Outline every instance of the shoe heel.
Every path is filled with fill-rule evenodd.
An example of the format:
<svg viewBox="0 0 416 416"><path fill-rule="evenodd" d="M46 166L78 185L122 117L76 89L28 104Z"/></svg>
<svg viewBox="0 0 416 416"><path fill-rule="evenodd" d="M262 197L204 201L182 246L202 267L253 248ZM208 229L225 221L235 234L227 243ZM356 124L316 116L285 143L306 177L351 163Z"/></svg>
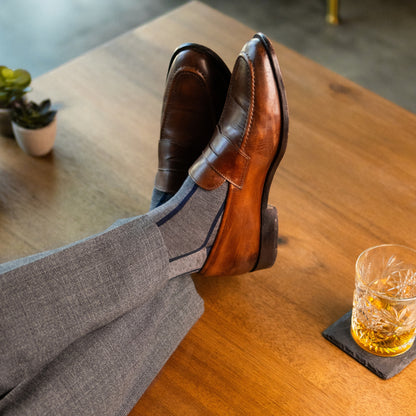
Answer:
<svg viewBox="0 0 416 416"><path fill-rule="evenodd" d="M278 231L278 217L276 208L271 205L267 205L266 209L262 212L262 217L259 254L256 266L254 267L253 271L272 267L275 262L277 255Z"/></svg>

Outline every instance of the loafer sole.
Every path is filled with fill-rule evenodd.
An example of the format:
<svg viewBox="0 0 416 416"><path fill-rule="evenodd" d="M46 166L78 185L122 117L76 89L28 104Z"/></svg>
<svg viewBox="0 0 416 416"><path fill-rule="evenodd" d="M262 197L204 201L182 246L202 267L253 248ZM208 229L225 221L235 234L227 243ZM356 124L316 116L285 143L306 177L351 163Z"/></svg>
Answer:
<svg viewBox="0 0 416 416"><path fill-rule="evenodd" d="M288 107L286 94L280 67L275 54L269 40L262 33L258 33L254 37L260 39L265 49L272 68L279 97L281 117L281 127L280 131L279 144L268 172L267 173L263 190L261 208L261 221L260 244L259 255L255 266L252 271L271 267L275 262L277 254L277 236L278 232L277 213L276 209L268 204L268 200L271 184L278 166L282 159L287 147L289 120Z"/></svg>

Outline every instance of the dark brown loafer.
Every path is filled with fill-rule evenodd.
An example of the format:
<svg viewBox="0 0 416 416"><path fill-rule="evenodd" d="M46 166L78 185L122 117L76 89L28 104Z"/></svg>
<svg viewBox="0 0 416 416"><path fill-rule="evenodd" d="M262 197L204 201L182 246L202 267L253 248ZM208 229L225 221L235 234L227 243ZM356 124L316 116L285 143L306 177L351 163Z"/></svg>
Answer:
<svg viewBox="0 0 416 416"><path fill-rule="evenodd" d="M288 132L288 111L286 97L278 61L270 42L265 35L258 33L244 46L235 64L227 97L220 121L210 143L190 169L189 174L199 186L208 190L214 189L228 180L229 186L225 209L219 231L209 256L200 274L208 276L240 274L273 265L277 252L277 214L274 208L267 205L269 190L276 169L282 158L286 148Z"/></svg>
<svg viewBox="0 0 416 416"><path fill-rule="evenodd" d="M198 44L188 43L177 48L172 57L169 65L162 111L161 130L159 144L159 165L154 187L160 191L175 194L187 177L189 167L198 157L206 146L211 138L222 111L228 89L231 73L220 57L208 48Z"/></svg>

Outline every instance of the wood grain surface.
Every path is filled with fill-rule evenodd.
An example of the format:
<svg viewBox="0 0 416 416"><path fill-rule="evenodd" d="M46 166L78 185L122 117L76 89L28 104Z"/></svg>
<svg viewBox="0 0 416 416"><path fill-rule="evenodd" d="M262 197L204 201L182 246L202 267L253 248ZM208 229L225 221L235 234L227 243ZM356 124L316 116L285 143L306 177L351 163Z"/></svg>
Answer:
<svg viewBox="0 0 416 416"><path fill-rule="evenodd" d="M275 42L287 90L290 114L290 130L287 152L273 182L269 202L279 207L280 243L277 262L272 269L234 277L194 278L197 289L205 301L205 313L192 329L129 415L263 415L416 415L416 362L388 382L381 380L323 338L321 332L351 308L356 257L366 248L381 243L398 243L416 247L416 116ZM157 146L162 98L167 67L172 51L183 42L197 42L213 48L231 68L242 46L262 27L251 29L198 2L192 2L74 60L35 80L32 98L50 98L59 105L58 134L53 154L45 158L33 158L24 154L13 140L0 137L0 261L5 261L64 244L102 230L118 218L145 213L148 209L157 163Z"/></svg>

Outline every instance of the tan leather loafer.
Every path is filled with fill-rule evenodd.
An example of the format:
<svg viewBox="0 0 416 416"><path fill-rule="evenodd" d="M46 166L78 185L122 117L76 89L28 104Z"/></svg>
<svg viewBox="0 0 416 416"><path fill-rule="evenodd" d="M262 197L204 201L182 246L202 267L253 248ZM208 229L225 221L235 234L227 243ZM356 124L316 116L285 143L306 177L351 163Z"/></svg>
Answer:
<svg viewBox="0 0 416 416"><path fill-rule="evenodd" d="M278 61L270 42L265 35L258 33L243 48L235 64L225 105L218 125L208 146L190 169L189 173L195 182L201 187L208 190L214 189L226 181L230 183L221 225L209 256L200 273L207 276L240 274L273 265L277 254L277 214L274 208L267 205L269 190L276 169L282 158L286 148L288 132L288 114L287 101Z"/></svg>
<svg viewBox="0 0 416 416"><path fill-rule="evenodd" d="M198 44L188 43L177 48L172 57L169 66L163 103L162 111L161 130L159 144L159 164L155 182L155 188L163 192L176 193L187 176L189 168L198 157L206 146L211 138L222 111L228 89L231 73L220 57L208 48Z"/></svg>

